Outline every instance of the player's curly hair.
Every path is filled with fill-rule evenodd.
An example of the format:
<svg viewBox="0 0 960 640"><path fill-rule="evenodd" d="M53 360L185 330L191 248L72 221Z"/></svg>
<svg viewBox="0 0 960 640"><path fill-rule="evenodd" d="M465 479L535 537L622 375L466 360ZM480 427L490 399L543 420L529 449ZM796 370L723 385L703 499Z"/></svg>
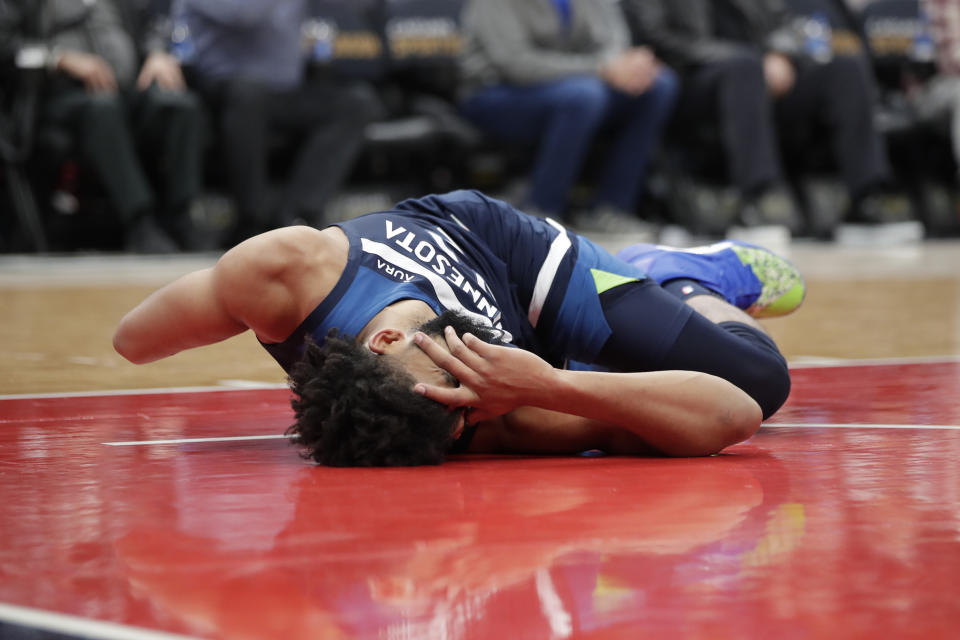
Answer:
<svg viewBox="0 0 960 640"><path fill-rule="evenodd" d="M287 434L296 436L304 457L329 466L406 466L442 463L452 443L452 434L462 411L449 411L448 407L413 392L415 381L390 355L378 355L357 344L353 338L333 329L321 346L308 340L305 355L293 369L289 380L291 389L295 395L291 403L297 421L287 429Z"/></svg>

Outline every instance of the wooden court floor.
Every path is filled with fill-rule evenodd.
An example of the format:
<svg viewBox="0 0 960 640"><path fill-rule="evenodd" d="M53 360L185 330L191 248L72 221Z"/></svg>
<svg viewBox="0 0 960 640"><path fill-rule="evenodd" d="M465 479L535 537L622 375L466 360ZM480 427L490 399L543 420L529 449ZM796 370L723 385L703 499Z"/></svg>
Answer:
<svg viewBox="0 0 960 640"><path fill-rule="evenodd" d="M788 404L755 437L714 457L694 460L457 456L441 467L413 469L330 469L311 466L281 436L291 417L283 377L250 335L138 368L125 362L109 347L113 326L124 312L157 286L186 271L213 263L213 255L168 259L116 257L0 258L0 638L316 638L467 639L508 638L956 638L960 630L960 351L960 242L937 242L881 250L794 243L789 254L807 276L810 294L799 313L767 324L793 366L794 389Z"/></svg>
<svg viewBox="0 0 960 640"><path fill-rule="evenodd" d="M41 259L0 256L0 394L242 384L246 382L283 383L283 376L249 333L213 346L140 367L130 366L110 347L113 328L125 312L160 285L185 272L213 264L215 256L194 256L187 258L82 257ZM960 244L951 241L872 250L843 248L828 244L793 244L789 254L806 275L810 291L801 312L766 325L792 362L823 358L873 358L960 355Z"/></svg>

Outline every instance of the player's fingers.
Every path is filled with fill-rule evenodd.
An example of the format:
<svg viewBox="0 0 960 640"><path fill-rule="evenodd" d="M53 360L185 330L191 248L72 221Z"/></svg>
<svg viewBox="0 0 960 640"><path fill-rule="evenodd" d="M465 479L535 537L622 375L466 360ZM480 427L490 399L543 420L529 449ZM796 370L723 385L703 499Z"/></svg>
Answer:
<svg viewBox="0 0 960 640"><path fill-rule="evenodd" d="M464 333L461 339L469 349L483 358L488 360L496 356L498 350L506 348L502 346L491 344L470 333Z"/></svg>
<svg viewBox="0 0 960 640"><path fill-rule="evenodd" d="M452 408L466 406L477 400L476 394L464 386L454 388L437 386L424 383L417 383L414 388L414 392Z"/></svg>
<svg viewBox="0 0 960 640"><path fill-rule="evenodd" d="M478 371L485 364L483 357L473 350L458 336L453 328L448 326L444 330L445 338L451 354L452 354L472 369Z"/></svg>
<svg viewBox="0 0 960 640"><path fill-rule="evenodd" d="M421 332L417 332L414 336L414 341L427 355L435 364L463 382L473 376L474 372L470 367L448 351L439 346L435 341L425 334Z"/></svg>

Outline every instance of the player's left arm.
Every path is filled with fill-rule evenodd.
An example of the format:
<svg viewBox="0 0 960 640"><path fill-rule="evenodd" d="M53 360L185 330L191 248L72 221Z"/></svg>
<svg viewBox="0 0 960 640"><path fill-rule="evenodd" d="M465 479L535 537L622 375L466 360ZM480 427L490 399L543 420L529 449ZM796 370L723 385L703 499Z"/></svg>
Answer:
<svg viewBox="0 0 960 640"><path fill-rule="evenodd" d="M118 325L113 341L115 349L130 361L139 364L154 361L188 349L222 341L251 328L261 340L277 342L284 340L303 318L304 312L300 285L314 270L310 261L329 252L333 242L323 232L304 227L286 227L250 238L224 254L213 267L189 273L153 293L125 316Z"/></svg>
<svg viewBox="0 0 960 640"><path fill-rule="evenodd" d="M588 441L609 442L621 430L630 435L620 439L629 450L634 437L663 454L679 456L709 455L748 438L759 428L762 418L759 406L749 395L724 379L705 373L686 371L665 371L622 373L559 370L553 367L531 352L488 344L468 334L461 339L449 328L445 335L449 352L422 334L417 335L418 343L432 360L457 378L462 386L451 389L418 383L415 390L452 407L474 407L468 418L473 422L531 407L577 418L565 418L542 412L535 420L546 420L550 426L545 428L528 419L513 423L514 431L524 428L552 431L559 438L562 431ZM509 433L512 419L507 416L504 421ZM546 447L545 435L538 439Z"/></svg>
<svg viewBox="0 0 960 640"><path fill-rule="evenodd" d="M221 274L216 266L187 274L155 292L124 316L114 333L113 342L116 351L135 364L148 363L174 354L186 349L220 341L245 331L247 327L228 312L218 291L218 279Z"/></svg>

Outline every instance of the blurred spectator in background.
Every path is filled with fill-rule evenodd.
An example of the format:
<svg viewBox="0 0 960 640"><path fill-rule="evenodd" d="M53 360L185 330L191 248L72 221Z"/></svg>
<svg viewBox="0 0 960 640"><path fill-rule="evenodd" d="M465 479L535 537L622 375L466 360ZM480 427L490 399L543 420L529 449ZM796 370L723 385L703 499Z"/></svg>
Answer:
<svg viewBox="0 0 960 640"><path fill-rule="evenodd" d="M956 0L923 0L922 4L929 18L936 51L937 74L924 84L917 87L912 98L921 118L927 120L937 119L949 115L954 159L960 172L960 2Z"/></svg>
<svg viewBox="0 0 960 640"><path fill-rule="evenodd" d="M307 71L300 35L306 12L306 0L174 0L174 48L186 67L188 80L206 99L216 119L226 178L237 208L237 225L230 244L268 229L300 221L323 226L325 206L351 170L362 145L365 126L379 114L380 103L369 86ZM270 153L278 144L295 148L295 156L282 184L271 190Z"/></svg>
<svg viewBox="0 0 960 640"><path fill-rule="evenodd" d="M592 208L567 219L581 230L646 233L649 229L635 214L644 183L648 164L673 105L677 89L676 77L647 47L630 48L628 27L615 4L606 0L468 0L463 16L465 43L461 63L461 107L464 114L482 129L502 139L539 144L525 210L541 215L564 218L568 208L568 193L583 166L592 142L603 132L611 134L612 139L605 166L601 167Z"/></svg>
<svg viewBox="0 0 960 640"><path fill-rule="evenodd" d="M909 201L890 191L890 168L883 140L874 127L875 85L868 59L860 53L841 52L804 49L803 38L782 0L623 0L639 40L651 43L658 55L677 70L684 82L677 112L678 123L695 123L709 118L717 123L729 173L742 198L742 222L749 224L779 224L798 232L804 223L787 185L781 160L781 136L814 121L827 129L831 154L851 195L850 221L877 222L910 216ZM822 0L828 4L840 0Z"/></svg>
<svg viewBox="0 0 960 640"><path fill-rule="evenodd" d="M198 100L187 90L177 61L162 51L163 37L156 37L146 3L105 0L43 0L0 0L0 39L14 49L30 47L34 55L43 54L48 72L38 116L38 127L56 127L68 132L81 164L90 167L104 187L109 200L124 225L125 249L138 252L169 252L178 249L174 236L182 231L192 202L200 190L203 137L203 112ZM157 194L148 176L154 177Z"/></svg>

